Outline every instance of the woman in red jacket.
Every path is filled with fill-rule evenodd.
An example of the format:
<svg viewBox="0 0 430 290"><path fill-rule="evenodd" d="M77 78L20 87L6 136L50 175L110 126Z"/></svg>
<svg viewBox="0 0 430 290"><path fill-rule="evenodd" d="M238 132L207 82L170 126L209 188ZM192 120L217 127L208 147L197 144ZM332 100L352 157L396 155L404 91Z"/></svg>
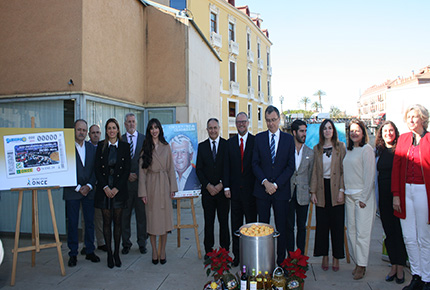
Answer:
<svg viewBox="0 0 430 290"><path fill-rule="evenodd" d="M427 131L429 115L428 110L421 105L412 105L406 110L404 118L410 132L401 135L398 141L394 157L392 176L392 186L394 214L401 219L401 223L404 240L406 247L413 276L411 284L402 289L407 290L419 289L430 290L430 227L429 223L430 219L429 215L430 195L430 135Z"/></svg>

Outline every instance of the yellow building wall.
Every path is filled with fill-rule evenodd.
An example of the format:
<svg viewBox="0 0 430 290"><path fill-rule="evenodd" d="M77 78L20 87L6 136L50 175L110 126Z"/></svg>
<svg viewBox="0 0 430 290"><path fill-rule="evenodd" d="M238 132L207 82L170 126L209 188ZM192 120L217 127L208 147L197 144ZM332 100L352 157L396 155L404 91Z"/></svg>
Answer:
<svg viewBox="0 0 430 290"><path fill-rule="evenodd" d="M190 0L188 3L188 8L191 12L194 19L207 39L211 40L210 29L210 21L211 5L214 5L218 11L218 32L222 37L222 47L217 50L222 60L220 67L220 77L222 84L220 98L221 116L215 116L220 118L222 128L221 133L223 137L228 138L229 134L236 132L235 125L231 118L229 124L229 114L228 101L238 101L236 113L243 111L248 113L248 103L252 103L252 110L250 124L250 131L255 134L267 128L264 119L264 114L261 115L262 127L258 126L257 112L258 106L262 107L263 113L269 102L268 98L267 79L268 81L267 69L267 49L272 45L270 41L246 14L243 13L223 0ZM236 82L239 83L240 89L239 96L231 95L230 91L229 70L230 58L228 32L229 20L229 16L235 18L235 35L236 41L239 45L239 53L236 57ZM254 99L248 99L248 87L247 72L248 68L247 49L247 27L251 32L251 49L254 53L254 62L251 67L252 75L252 86L255 92ZM258 91L257 37L260 41L261 57L263 60L264 66L261 72L261 87L264 94L264 101L254 100L258 98Z"/></svg>

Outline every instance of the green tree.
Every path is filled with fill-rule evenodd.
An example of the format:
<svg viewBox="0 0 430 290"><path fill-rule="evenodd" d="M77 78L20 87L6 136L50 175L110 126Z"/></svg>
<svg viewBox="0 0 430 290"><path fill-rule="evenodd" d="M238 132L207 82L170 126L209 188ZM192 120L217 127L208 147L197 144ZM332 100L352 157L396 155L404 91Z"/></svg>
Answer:
<svg viewBox="0 0 430 290"><path fill-rule="evenodd" d="M338 118L342 117L343 113L340 109L335 106L331 106L330 109L330 117L333 118Z"/></svg>
<svg viewBox="0 0 430 290"><path fill-rule="evenodd" d="M310 104L311 100L309 97L305 96L300 99L300 103L304 104L305 108L305 111L307 111L307 105Z"/></svg>
<svg viewBox="0 0 430 290"><path fill-rule="evenodd" d="M314 96L318 96L319 100L319 105L321 109L322 112L322 106L321 97L326 95L326 93L324 91L320 90L318 90L315 94L314 92Z"/></svg>
<svg viewBox="0 0 430 290"><path fill-rule="evenodd" d="M311 108L315 110L317 113L319 110L320 105L316 100L313 104L312 102Z"/></svg>

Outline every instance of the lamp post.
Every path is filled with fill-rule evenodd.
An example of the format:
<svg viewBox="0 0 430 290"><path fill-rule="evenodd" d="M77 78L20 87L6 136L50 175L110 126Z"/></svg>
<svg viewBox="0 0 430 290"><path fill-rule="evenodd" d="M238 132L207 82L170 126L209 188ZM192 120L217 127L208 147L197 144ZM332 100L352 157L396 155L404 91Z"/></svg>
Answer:
<svg viewBox="0 0 430 290"><path fill-rule="evenodd" d="M281 95L279 98L281 105L281 111L283 115L283 108L282 104L283 106L284 97Z"/></svg>

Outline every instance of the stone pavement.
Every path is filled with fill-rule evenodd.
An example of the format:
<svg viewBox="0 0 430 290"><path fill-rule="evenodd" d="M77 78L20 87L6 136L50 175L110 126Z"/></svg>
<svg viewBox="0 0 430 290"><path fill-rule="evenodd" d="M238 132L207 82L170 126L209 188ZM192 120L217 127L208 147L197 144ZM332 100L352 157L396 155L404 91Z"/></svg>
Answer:
<svg viewBox="0 0 430 290"><path fill-rule="evenodd" d="M88 290L93 289L110 289L114 290L125 289L163 290L190 289L202 290L204 283L209 280L205 273L203 266L203 261L198 259L193 229L186 229L181 231L181 247L178 249L176 242L177 236L175 230L168 236L167 253L167 264L152 265L151 261L150 246L148 254L141 255L135 243L128 255L121 255L122 267L110 269L106 265L106 253L95 250L101 259L101 263L92 263L79 254L77 267L71 268L67 267L68 255L68 249L65 239L62 239L63 243L62 249L66 272L66 276L62 277L55 248L42 250L36 254L36 267L31 268L31 252L19 253L15 287L10 287L12 260L13 236L4 234L0 236L5 248L5 259L0 268L0 289L59 289L63 290L76 289ZM354 260L351 258L351 264L346 264L346 259L341 260L340 271L336 273L331 270L324 272L321 268L321 258L310 257L310 266L305 283L305 290L318 289L373 289L401 289L410 282L411 276L408 268L406 271L406 282L402 285L398 285L394 282L385 282L384 278L390 269L389 264L381 259L382 228L379 218L376 218L372 236L369 265L364 279L357 281L352 279L351 271L354 267ZM199 224L199 235L201 247L203 250L203 214L200 200L196 204L197 220ZM191 209L182 209L182 223L191 223ZM314 233L312 231L308 254L312 255L314 242ZM31 239L21 239L20 247L31 244ZM52 238L43 240L43 242L53 242ZM235 272L239 271L239 267L231 269ZM176 209L173 215L176 221ZM131 236L135 238L135 232Z"/></svg>

